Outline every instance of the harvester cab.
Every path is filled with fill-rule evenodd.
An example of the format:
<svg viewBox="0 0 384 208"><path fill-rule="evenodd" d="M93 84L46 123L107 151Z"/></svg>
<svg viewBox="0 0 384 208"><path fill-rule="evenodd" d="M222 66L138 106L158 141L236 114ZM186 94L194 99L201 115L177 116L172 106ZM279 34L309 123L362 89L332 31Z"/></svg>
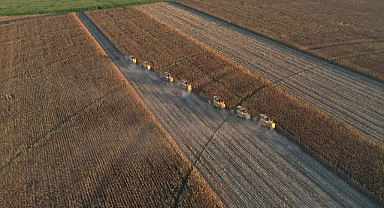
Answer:
<svg viewBox="0 0 384 208"><path fill-rule="evenodd" d="M171 82L175 81L174 80L170 73L169 72L165 72L163 75L163 77L166 81Z"/></svg>
<svg viewBox="0 0 384 208"><path fill-rule="evenodd" d="M223 100L220 98L216 96L214 96L213 99L213 105L217 108L225 108L225 104Z"/></svg>
<svg viewBox="0 0 384 208"><path fill-rule="evenodd" d="M238 116L242 118L244 118L248 120L250 119L250 114L248 113L247 112L242 106L237 106L236 109L236 116Z"/></svg>
<svg viewBox="0 0 384 208"><path fill-rule="evenodd" d="M182 87L187 90L190 91L192 90L192 86L191 83L187 82L189 81L183 80L182 81Z"/></svg>
<svg viewBox="0 0 384 208"><path fill-rule="evenodd" d="M260 120L261 124L268 127L273 129L275 128L275 124L273 120L271 120L268 116L264 114L260 114Z"/></svg>
<svg viewBox="0 0 384 208"><path fill-rule="evenodd" d="M130 54L129 59L132 63L136 64L136 62L137 62L135 57L132 55L131 56Z"/></svg>
<svg viewBox="0 0 384 208"><path fill-rule="evenodd" d="M151 66L147 63L149 62L143 62L142 65L142 67L148 70L152 69L151 68Z"/></svg>

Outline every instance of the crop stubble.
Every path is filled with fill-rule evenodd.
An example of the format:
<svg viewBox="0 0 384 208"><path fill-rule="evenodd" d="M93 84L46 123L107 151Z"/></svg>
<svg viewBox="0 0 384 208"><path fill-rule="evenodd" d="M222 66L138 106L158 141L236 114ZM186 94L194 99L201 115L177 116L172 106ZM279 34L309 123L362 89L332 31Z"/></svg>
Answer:
<svg viewBox="0 0 384 208"><path fill-rule="evenodd" d="M181 39L189 39L172 31L149 34L142 26L137 33L130 35L149 41L139 47L135 44L129 45L136 40L120 41L129 39L122 29L110 30L111 25L120 25L116 28L123 28L125 24L129 24L133 22L138 26L158 23L158 27L168 28L166 26L140 14L140 18L123 18L127 15L137 14L134 9L117 9L94 12L88 12L87 14L125 55L134 54L141 60L148 60L152 62L155 70L160 73L168 71L176 75L176 79L184 78L195 81L197 92L204 97L208 98L214 95L220 95L232 108L241 101L255 115L261 112L271 115L290 137L292 136L312 152L333 165L337 169L368 189L379 198L383 198L382 159L382 149L377 145L368 142L349 127L335 123L332 119L316 110L305 105L286 93L275 87L268 87L261 93L257 93L266 83L255 77L251 77L258 83L251 87L237 77L246 77L248 70L242 70L231 62L227 61L222 65L216 63L217 58L211 55L213 53L200 45L196 44L191 46L199 48L187 49L195 51L193 56L184 55L184 59L176 59L169 50L182 51L178 48L183 47ZM180 44L168 44L157 37L169 35ZM152 11L153 15L163 10L152 6L142 6L142 11ZM230 93L247 87L248 93ZM298 122L291 122L297 119L296 112L300 112L301 118L305 118ZM261 104L272 106L272 100L277 106L266 108L260 107ZM270 95L277 94L282 96L275 97L265 96L265 92L269 92ZM279 117L286 114L286 118L296 118L290 121ZM223 82L221 78L225 78L228 73L228 82ZM287 102L296 104L292 106L283 104ZM155 56L147 52L156 51ZM229 66L228 71L220 71ZM305 123L308 117L312 122ZM217 70L210 69L218 65ZM224 60L220 56L220 63ZM233 66L237 70L230 70ZM327 144L337 144L338 146ZM152 28L157 26L145 27ZM256 96L258 101L255 103ZM210 76L211 72L215 74ZM346 157L337 157L341 155Z"/></svg>
<svg viewBox="0 0 384 208"><path fill-rule="evenodd" d="M382 2L371 0L367 1L359 0L349 1L345 0L341 1L326 1L310 2L293 0L281 1L264 1L260 0L252 1L247 0L233 1L228 0L210 1L179 0L175 1L184 4L222 19L253 31L324 58L348 67L359 72L376 78L382 81L384 80L383 62L384 48L383 23L384 17L382 12L384 7ZM214 6L219 4L220 7Z"/></svg>
<svg viewBox="0 0 384 208"><path fill-rule="evenodd" d="M2 51L1 64L3 71L0 78L1 113L0 152L0 206L36 207L121 206L172 206L175 202L177 189L185 176L191 165L178 149L169 136L159 125L127 81L120 74L103 51L98 47L74 14L67 14L14 21L0 25ZM200 175L193 171L179 203L188 206L220 206L220 202Z"/></svg>

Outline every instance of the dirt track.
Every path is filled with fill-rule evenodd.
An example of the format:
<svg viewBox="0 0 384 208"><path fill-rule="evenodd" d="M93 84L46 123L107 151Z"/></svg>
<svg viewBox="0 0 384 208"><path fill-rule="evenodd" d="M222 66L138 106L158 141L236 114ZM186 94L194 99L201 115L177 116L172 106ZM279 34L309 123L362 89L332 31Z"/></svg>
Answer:
<svg viewBox="0 0 384 208"><path fill-rule="evenodd" d="M266 78L274 84L278 84L302 99L327 112L335 118L356 128L368 138L379 144L384 144L384 84L349 71L325 61L311 56L265 38L186 7L175 3L157 3L138 7L142 11L216 50L231 59L249 68L256 74Z"/></svg>
<svg viewBox="0 0 384 208"><path fill-rule="evenodd" d="M358 192L282 136L267 130L253 122L243 121L227 111L219 111L215 109L195 94L184 91L175 83L167 83L154 73L145 70L123 58L115 63L143 100L189 159L217 193L225 205L241 207L280 207L284 206L307 207L373 207L378 206ZM83 15L78 15L108 54L112 58L117 54L122 55L102 33Z"/></svg>

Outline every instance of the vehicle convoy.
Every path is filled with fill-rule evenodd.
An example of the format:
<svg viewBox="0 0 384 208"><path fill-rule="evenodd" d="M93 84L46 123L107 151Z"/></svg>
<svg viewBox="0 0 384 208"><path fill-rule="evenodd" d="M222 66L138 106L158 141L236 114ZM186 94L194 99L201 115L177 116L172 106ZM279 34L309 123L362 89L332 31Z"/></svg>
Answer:
<svg viewBox="0 0 384 208"><path fill-rule="evenodd" d="M183 80L182 81L182 87L187 90L190 91L192 90L192 86L191 83L187 82L189 81Z"/></svg>
<svg viewBox="0 0 384 208"><path fill-rule="evenodd" d="M129 58L130 61L133 61L131 62L136 64L136 62L137 62L135 57L132 55L130 55Z"/></svg>
<svg viewBox="0 0 384 208"><path fill-rule="evenodd" d="M174 80L170 73L169 72L165 72L163 75L163 77L166 81L171 82L175 81Z"/></svg>
<svg viewBox="0 0 384 208"><path fill-rule="evenodd" d="M148 70L152 69L151 68L151 66L147 63L149 62L144 61L146 62L144 62L141 64L143 68L147 69Z"/></svg>
<svg viewBox="0 0 384 208"><path fill-rule="evenodd" d="M237 106L236 109L235 114L241 118L243 118L247 120L251 119L250 118L250 114L248 113L247 112L242 106Z"/></svg>
<svg viewBox="0 0 384 208"><path fill-rule="evenodd" d="M260 114L260 123L265 126L273 129L275 128L275 124L273 120L268 117L268 116L264 114Z"/></svg>
<svg viewBox="0 0 384 208"><path fill-rule="evenodd" d="M216 96L214 96L213 99L213 104L216 108L220 108L224 109L225 108L225 104L223 100L220 98Z"/></svg>

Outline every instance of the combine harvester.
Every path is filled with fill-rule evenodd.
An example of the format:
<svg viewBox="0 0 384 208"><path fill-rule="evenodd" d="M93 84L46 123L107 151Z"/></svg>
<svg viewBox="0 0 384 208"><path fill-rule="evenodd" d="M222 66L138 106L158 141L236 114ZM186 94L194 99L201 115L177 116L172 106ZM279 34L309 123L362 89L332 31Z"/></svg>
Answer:
<svg viewBox="0 0 384 208"><path fill-rule="evenodd" d="M131 56L130 54L129 59L132 63L136 64L137 62L136 58L132 55Z"/></svg>
<svg viewBox="0 0 384 208"><path fill-rule="evenodd" d="M262 125L268 127L272 129L275 129L275 124L273 120L268 117L268 116L264 114L260 114L260 118L259 120Z"/></svg>
<svg viewBox="0 0 384 208"><path fill-rule="evenodd" d="M181 82L182 88L187 90L188 91L192 91L192 87L191 83L187 82L189 81L183 80Z"/></svg>
<svg viewBox="0 0 384 208"><path fill-rule="evenodd" d="M213 99L208 101L210 104L213 104L213 106L219 109L219 108L224 109L226 106L223 100L217 96L214 96Z"/></svg>
<svg viewBox="0 0 384 208"><path fill-rule="evenodd" d="M262 125L272 129L275 129L276 123L265 114L260 114L259 119L256 118L255 121L259 120L259 121ZM236 116L247 120L250 120L251 117L249 113L241 106L237 106L235 110L234 111ZM225 109L226 106L223 100L217 96L214 96L213 99L208 101L211 104L218 109ZM182 88L188 91L192 91L192 87L191 83L186 80L181 80L180 84ZM168 82L174 82L174 79L169 72L164 72L162 76L163 79ZM140 64L145 69L150 70L151 66L146 61ZM132 63L136 64L137 62L136 58L132 55L131 56L130 54L129 59Z"/></svg>
<svg viewBox="0 0 384 208"><path fill-rule="evenodd" d="M251 119L250 118L250 114L241 106L237 106L235 111L235 115L241 118L243 118L247 120Z"/></svg>
<svg viewBox="0 0 384 208"><path fill-rule="evenodd" d="M164 80L168 82L173 82L174 80L174 79L169 72L165 72L162 77L163 77Z"/></svg>
<svg viewBox="0 0 384 208"><path fill-rule="evenodd" d="M147 63L146 61L142 63L141 66L146 69L149 70L151 69L151 67L148 63L148 61Z"/></svg>

